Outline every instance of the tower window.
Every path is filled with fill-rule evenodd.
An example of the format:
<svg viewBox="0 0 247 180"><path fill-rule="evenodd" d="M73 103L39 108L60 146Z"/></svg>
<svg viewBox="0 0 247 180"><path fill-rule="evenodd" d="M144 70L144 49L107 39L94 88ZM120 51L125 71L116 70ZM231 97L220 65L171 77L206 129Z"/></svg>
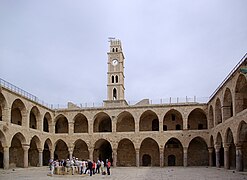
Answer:
<svg viewBox="0 0 247 180"><path fill-rule="evenodd" d="M112 76L112 83L114 83L114 76Z"/></svg>
<svg viewBox="0 0 247 180"><path fill-rule="evenodd" d="M114 48L113 47L112 52L114 52Z"/></svg>
<svg viewBox="0 0 247 180"><path fill-rule="evenodd" d="M116 83L118 83L118 76L116 74Z"/></svg>
<svg viewBox="0 0 247 180"><path fill-rule="evenodd" d="M118 52L118 48L116 48L116 52Z"/></svg>
<svg viewBox="0 0 247 180"><path fill-rule="evenodd" d="M117 98L117 91L114 87L113 92L113 100L116 100Z"/></svg>

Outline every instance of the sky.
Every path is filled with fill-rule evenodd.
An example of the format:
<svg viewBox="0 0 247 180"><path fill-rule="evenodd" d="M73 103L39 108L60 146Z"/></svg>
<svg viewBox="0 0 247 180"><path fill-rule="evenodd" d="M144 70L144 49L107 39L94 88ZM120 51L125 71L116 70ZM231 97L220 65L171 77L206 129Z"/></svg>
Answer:
<svg viewBox="0 0 247 180"><path fill-rule="evenodd" d="M107 99L107 53L109 49L108 37L114 37L121 40L125 57L125 99L130 102L138 101L146 98L155 100L163 98L176 97L209 97L233 68L247 52L247 0L125 0L44 0L40 1L34 0L0 0L0 77L34 95L47 103L64 105L68 102L79 103L101 103Z"/></svg>

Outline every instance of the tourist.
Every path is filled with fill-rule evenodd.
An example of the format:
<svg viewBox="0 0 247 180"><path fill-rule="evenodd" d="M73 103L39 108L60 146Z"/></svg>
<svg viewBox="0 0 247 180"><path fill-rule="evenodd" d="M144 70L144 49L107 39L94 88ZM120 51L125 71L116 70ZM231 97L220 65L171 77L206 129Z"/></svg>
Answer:
<svg viewBox="0 0 247 180"><path fill-rule="evenodd" d="M100 174L98 173L100 173L100 169L99 171L101 163L99 159L97 161L96 169L96 173Z"/></svg>
<svg viewBox="0 0 247 180"><path fill-rule="evenodd" d="M110 170L111 162L107 160L109 159L106 159L106 164L107 170L107 174L110 175Z"/></svg>
<svg viewBox="0 0 247 180"><path fill-rule="evenodd" d="M104 171L104 162L105 161L101 160L100 168L101 170L102 175Z"/></svg>
<svg viewBox="0 0 247 180"><path fill-rule="evenodd" d="M93 162L92 164L91 160L88 160L88 168L90 172L90 176L92 176L92 172L93 168L92 170L93 166Z"/></svg>

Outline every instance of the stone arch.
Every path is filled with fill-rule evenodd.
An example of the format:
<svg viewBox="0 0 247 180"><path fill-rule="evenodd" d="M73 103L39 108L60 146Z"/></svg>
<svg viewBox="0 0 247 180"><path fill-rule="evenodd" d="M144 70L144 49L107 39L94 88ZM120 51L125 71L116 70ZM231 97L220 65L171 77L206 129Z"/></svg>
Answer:
<svg viewBox="0 0 247 180"><path fill-rule="evenodd" d="M36 129L37 129L38 125L38 124L40 121L40 112L36 106L32 107L32 108L30 112L29 119L29 128Z"/></svg>
<svg viewBox="0 0 247 180"><path fill-rule="evenodd" d="M174 109L172 109L168 111L165 115L163 121L163 131L170 130L179 130L176 127L176 125L180 125L182 131L183 127L183 121L182 114L178 111Z"/></svg>
<svg viewBox="0 0 247 180"><path fill-rule="evenodd" d="M216 167L218 163L218 167L219 166L224 166L224 150L223 145L222 136L220 132L219 131L216 137L216 143L215 141L216 145L216 148L219 149L219 157L218 162L216 160Z"/></svg>
<svg viewBox="0 0 247 180"><path fill-rule="evenodd" d="M7 103L5 98L1 92L0 95L0 121L3 121L4 118L3 118L5 114L4 112L7 106Z"/></svg>
<svg viewBox="0 0 247 180"><path fill-rule="evenodd" d="M109 115L103 112L99 112L101 113L96 114L94 120L94 124L93 128L94 132L112 132L112 123L111 119Z"/></svg>
<svg viewBox="0 0 247 180"><path fill-rule="evenodd" d="M227 120L229 118L233 116L233 105L232 94L229 88L228 87L225 91L224 95L223 104L223 120Z"/></svg>
<svg viewBox="0 0 247 180"><path fill-rule="evenodd" d="M238 127L238 131L237 138L238 142L237 142L241 148L242 152L242 161L243 165L241 170L245 169L246 171L247 167L247 123L245 121L241 121Z"/></svg>
<svg viewBox="0 0 247 180"><path fill-rule="evenodd" d="M225 135L225 140L224 144L225 143L224 145L226 148L230 148L228 150L228 154L229 152L227 159L228 157L229 166L225 168L229 169L232 168L234 168L235 170L236 164L236 149L233 136L232 130L229 128L227 128Z"/></svg>
<svg viewBox="0 0 247 180"><path fill-rule="evenodd" d="M3 132L0 130L0 168L4 168L4 159L3 161L4 155L4 148L6 145L6 138Z"/></svg>
<svg viewBox="0 0 247 180"><path fill-rule="evenodd" d="M216 157L214 145L215 143L214 144L214 139L212 135L210 137L209 148L210 148L212 152L211 151L212 154L210 158L212 159L210 159L211 161L210 167L211 166L216 166Z"/></svg>
<svg viewBox="0 0 247 180"><path fill-rule="evenodd" d="M215 126L221 123L222 123L222 113L221 106L222 108L221 103L221 102L219 98L217 98L215 106Z"/></svg>
<svg viewBox="0 0 247 180"><path fill-rule="evenodd" d="M157 142L153 139L151 138L147 138L143 140L140 147L140 154L141 166L158 166L160 165L159 156L159 146ZM150 160L149 158L150 156Z"/></svg>
<svg viewBox="0 0 247 180"><path fill-rule="evenodd" d="M94 161L98 160L96 159L103 160L105 163L107 158L110 162L113 162L112 153L112 146L110 142L108 140L104 139L100 139L96 141L94 145L93 158Z"/></svg>
<svg viewBox="0 0 247 180"><path fill-rule="evenodd" d="M51 157L51 152L50 151L52 148L52 143L50 139L49 138L44 142L43 157L43 165L45 166L49 165L49 161Z"/></svg>
<svg viewBox="0 0 247 180"><path fill-rule="evenodd" d="M30 166L34 166L36 167L40 165L39 162L39 150L37 149L41 149L41 143L40 139L36 136L35 136L31 139L30 143L30 147L28 151L28 161Z"/></svg>
<svg viewBox="0 0 247 180"><path fill-rule="evenodd" d="M208 126L209 128L210 129L214 127L214 113L212 105L210 105L209 110L208 122Z"/></svg>
<svg viewBox="0 0 247 180"><path fill-rule="evenodd" d="M26 143L26 140L24 136L19 132L12 137L11 143L11 147L9 149L9 160L10 168L17 167L24 167L24 154L23 145L27 144Z"/></svg>
<svg viewBox="0 0 247 180"><path fill-rule="evenodd" d="M49 112L46 112L43 119L43 131L46 132L50 132L51 122L52 124L52 118Z"/></svg>
<svg viewBox="0 0 247 180"><path fill-rule="evenodd" d="M67 143L60 139L58 140L57 140L55 144L54 158L55 160L59 159L57 160L65 159L69 158L69 153Z"/></svg>
<svg viewBox="0 0 247 180"><path fill-rule="evenodd" d="M23 118L27 116L27 112L26 108L24 104L20 99L16 99L12 104L11 111L11 123L16 124L22 126L23 124L23 119L24 119L26 118Z"/></svg>
<svg viewBox="0 0 247 180"><path fill-rule="evenodd" d="M75 141L74 144L73 157L75 157L79 159L80 160L85 160L89 159L89 155L88 146L82 139L79 139Z"/></svg>
<svg viewBox="0 0 247 180"><path fill-rule="evenodd" d="M139 125L140 131L159 131L159 126L157 129L156 124L154 128L153 124L153 120L155 122L157 122L157 119L159 123L158 117L156 113L150 110L148 110L141 114Z"/></svg>
<svg viewBox="0 0 247 180"><path fill-rule="evenodd" d="M235 110L236 114L242 111L247 108L247 81L245 76L241 74L238 78L236 83L235 90Z"/></svg>
<svg viewBox="0 0 247 180"><path fill-rule="evenodd" d="M126 111L125 111L121 113L120 113L117 118L116 131L117 132L134 132L135 130L135 123L134 118L131 113L130 113Z"/></svg>
<svg viewBox="0 0 247 180"><path fill-rule="evenodd" d="M198 108L197 108L193 110L192 110L189 115L188 118L188 125L189 129L194 130L207 129L207 118L205 113L202 109Z"/></svg>
<svg viewBox="0 0 247 180"><path fill-rule="evenodd" d="M118 143L117 154L117 166L126 166L124 167L136 166L136 156L135 149L134 145L132 141L126 138L124 139L123 139Z"/></svg>
<svg viewBox="0 0 247 180"><path fill-rule="evenodd" d="M69 129L68 125L68 121L66 117L64 115L60 114L59 117L58 115L55 121L55 133L68 133L68 129Z"/></svg>
<svg viewBox="0 0 247 180"><path fill-rule="evenodd" d="M180 141L176 138L170 138L166 143L164 147L164 152L165 166L182 166L183 164L183 147Z"/></svg>
<svg viewBox="0 0 247 180"><path fill-rule="evenodd" d="M75 116L74 121L74 133L88 133L88 121L85 115L84 115L80 113L79 113Z"/></svg>
<svg viewBox="0 0 247 180"><path fill-rule="evenodd" d="M209 162L208 156L209 158L208 151L208 147L204 139L200 137L195 137L190 141L188 149L188 166L208 166L208 160Z"/></svg>

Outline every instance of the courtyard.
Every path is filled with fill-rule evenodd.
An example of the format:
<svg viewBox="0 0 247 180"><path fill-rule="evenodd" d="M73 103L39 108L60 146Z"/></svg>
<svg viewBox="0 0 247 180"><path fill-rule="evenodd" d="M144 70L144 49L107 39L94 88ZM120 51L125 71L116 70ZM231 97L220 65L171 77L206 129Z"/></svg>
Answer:
<svg viewBox="0 0 247 180"><path fill-rule="evenodd" d="M226 170L222 168L193 167L166 167L162 168L156 167L142 167L138 168L134 167L122 167L112 168L111 171L112 174L110 176L97 174L91 177L88 175L53 175L52 177L47 175L49 171L48 167L32 167L27 169L25 168L19 168L6 170L0 169L0 179L3 180L34 180L32 179L39 180L50 180L81 179L101 179L122 180L126 179L131 180L165 180L209 180L207 179L214 180L240 180L247 179L247 172L236 172L233 170Z"/></svg>

